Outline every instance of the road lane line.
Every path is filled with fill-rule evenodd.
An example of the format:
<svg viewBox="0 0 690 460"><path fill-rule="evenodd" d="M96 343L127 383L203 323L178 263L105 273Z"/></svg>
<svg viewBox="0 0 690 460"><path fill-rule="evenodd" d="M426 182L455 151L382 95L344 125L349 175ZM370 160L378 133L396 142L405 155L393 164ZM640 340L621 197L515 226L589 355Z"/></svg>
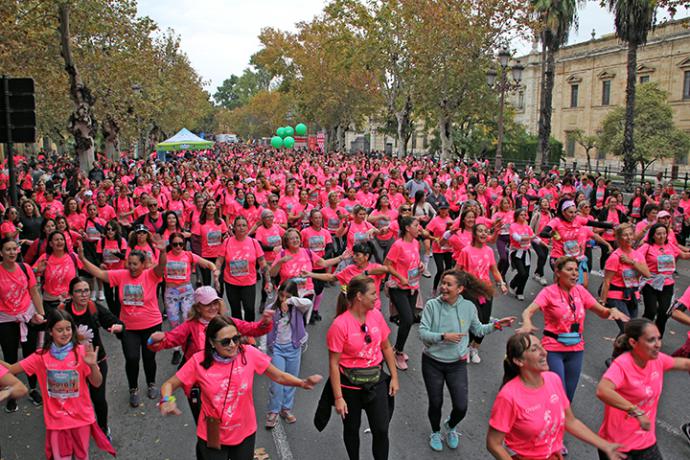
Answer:
<svg viewBox="0 0 690 460"><path fill-rule="evenodd" d="M675 427L669 423L664 420L657 417L656 421L656 425L672 435L685 439L681 432ZM581 373L581 378L588 383L596 387L599 382L592 377L584 373Z"/></svg>
<svg viewBox="0 0 690 460"><path fill-rule="evenodd" d="M277 450L279 458L282 460L294 460L294 458L290 448L286 433L282 425L282 423L279 418L278 422L272 431L273 440Z"/></svg>

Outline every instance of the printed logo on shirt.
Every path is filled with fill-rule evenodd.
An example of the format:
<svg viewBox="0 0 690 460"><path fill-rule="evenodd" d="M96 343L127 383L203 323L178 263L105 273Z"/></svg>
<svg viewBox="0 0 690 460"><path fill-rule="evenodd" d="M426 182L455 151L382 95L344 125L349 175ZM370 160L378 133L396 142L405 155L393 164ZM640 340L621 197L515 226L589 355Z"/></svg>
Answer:
<svg viewBox="0 0 690 460"><path fill-rule="evenodd" d="M312 236L308 238L309 249L310 249L315 252L319 252L325 250L325 240L323 236L317 235L316 236Z"/></svg>
<svg viewBox="0 0 690 460"><path fill-rule="evenodd" d="M638 271L633 268L628 269L622 269L622 276L624 283L625 287L629 288L631 287L635 287L639 286L639 276Z"/></svg>
<svg viewBox="0 0 690 460"><path fill-rule="evenodd" d="M175 280L185 280L187 272L187 263L180 261L168 261L166 265L166 275L168 279Z"/></svg>
<svg viewBox="0 0 690 460"><path fill-rule="evenodd" d="M564 252L567 256L578 257L580 253L580 248L578 242L575 240L571 240L569 241L564 241L563 244L563 248Z"/></svg>
<svg viewBox="0 0 690 460"><path fill-rule="evenodd" d="M275 247L281 244L281 237L278 235L274 235L272 236L268 236L267 239L267 245L271 247Z"/></svg>
<svg viewBox="0 0 690 460"><path fill-rule="evenodd" d="M48 369L46 379L47 389L49 397L59 399L79 398L79 372L75 370L54 370Z"/></svg>
<svg viewBox="0 0 690 460"><path fill-rule="evenodd" d="M657 256L657 264L659 272L668 272L673 273L675 270L675 259L673 255L669 254L661 254Z"/></svg>
<svg viewBox="0 0 690 460"><path fill-rule="evenodd" d="M235 277L245 276L249 274L249 268L247 260L232 260L228 262L231 275Z"/></svg>
<svg viewBox="0 0 690 460"><path fill-rule="evenodd" d="M209 247L213 246L217 246L221 244L222 240L222 232L218 230L212 230L207 233L207 244Z"/></svg>
<svg viewBox="0 0 690 460"><path fill-rule="evenodd" d="M114 264L119 262L120 260L119 258L115 256L116 251L115 251L111 249L104 249L103 252L103 262L106 264Z"/></svg>
<svg viewBox="0 0 690 460"><path fill-rule="evenodd" d="M123 289L123 296L122 303L131 306L144 306L144 297L143 286L139 285L124 284Z"/></svg>
<svg viewBox="0 0 690 460"><path fill-rule="evenodd" d="M411 287L415 288L418 287L419 282L420 278L420 271L418 267L407 270L409 271L408 272L408 283Z"/></svg>

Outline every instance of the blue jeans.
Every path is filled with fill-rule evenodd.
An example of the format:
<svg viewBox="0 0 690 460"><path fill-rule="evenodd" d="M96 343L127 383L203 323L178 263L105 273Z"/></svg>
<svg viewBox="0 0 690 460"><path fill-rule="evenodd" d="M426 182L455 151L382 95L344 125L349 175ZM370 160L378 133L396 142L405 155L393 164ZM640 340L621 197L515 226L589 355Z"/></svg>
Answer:
<svg viewBox="0 0 690 460"><path fill-rule="evenodd" d="M584 351L568 352L558 352L548 351L547 360L549 370L558 374L562 381L569 401L572 401L578 383L582 368L583 362Z"/></svg>
<svg viewBox="0 0 690 460"><path fill-rule="evenodd" d="M611 308L616 308L623 313L627 315L631 319L636 318L638 314L638 300L634 298L629 300L613 299L608 298L610 299L606 299L606 307ZM623 333L624 329L624 323L619 320L615 320L619 328L619 335Z"/></svg>
<svg viewBox="0 0 690 460"><path fill-rule="evenodd" d="M299 376L301 357L301 348L295 348L292 343L284 344L280 344L274 343L272 349L272 364L279 370L286 372L295 376ZM284 409L290 410L293 408L296 389L295 387L284 386L271 381L270 387L269 402L267 411L273 413L278 413Z"/></svg>

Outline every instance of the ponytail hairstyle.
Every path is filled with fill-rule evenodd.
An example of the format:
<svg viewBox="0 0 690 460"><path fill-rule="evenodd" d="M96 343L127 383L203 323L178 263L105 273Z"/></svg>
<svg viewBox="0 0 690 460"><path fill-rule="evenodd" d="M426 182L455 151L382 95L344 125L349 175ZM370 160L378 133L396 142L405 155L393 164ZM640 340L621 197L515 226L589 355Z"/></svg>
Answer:
<svg viewBox="0 0 690 460"><path fill-rule="evenodd" d="M452 276L455 280L458 286L464 287L463 294L468 294L464 297L468 296L474 298L482 297L491 298L494 296L494 289L492 285L484 282L473 275L464 271L454 268L447 270L442 274L441 279L447 276Z"/></svg>
<svg viewBox="0 0 690 460"><path fill-rule="evenodd" d="M628 321L625 325L623 334L618 336L614 343L613 357L614 359L624 353L632 350L632 346L629 341L629 339L639 340L647 327L654 324L653 322L646 318L636 318Z"/></svg>
<svg viewBox="0 0 690 460"><path fill-rule="evenodd" d="M538 341L539 339L535 336L529 333L516 333L508 339L506 346L506 356L503 363L504 371L504 375L502 380L501 387L516 377L520 375L520 370L515 361L517 359L521 359L525 352L529 349L531 341L531 337Z"/></svg>
<svg viewBox="0 0 690 460"><path fill-rule="evenodd" d="M204 358L202 362L202 367L209 369L214 361L213 356L214 349L213 341L216 337L218 332L222 329L228 326L233 326L239 335L239 330L231 317L220 314L211 319L206 329L204 352ZM242 363L246 365L246 358L244 355L244 350L243 345L241 342L238 346L238 352L242 357Z"/></svg>
<svg viewBox="0 0 690 460"><path fill-rule="evenodd" d="M336 312L336 316L339 316L351 307L358 293L365 293L369 287L369 285L374 283L373 279L365 275L359 275L352 278L348 284L345 293L341 292L338 298Z"/></svg>

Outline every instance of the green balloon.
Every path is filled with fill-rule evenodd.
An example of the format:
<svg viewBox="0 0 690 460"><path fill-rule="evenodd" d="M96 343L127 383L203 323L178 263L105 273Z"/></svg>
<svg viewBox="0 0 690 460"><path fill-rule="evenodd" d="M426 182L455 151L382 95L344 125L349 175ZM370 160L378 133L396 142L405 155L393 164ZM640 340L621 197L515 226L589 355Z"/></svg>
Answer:
<svg viewBox="0 0 690 460"><path fill-rule="evenodd" d="M283 129L285 129L285 134L290 137L294 136L295 132L293 128L291 126L287 126Z"/></svg>
<svg viewBox="0 0 690 460"><path fill-rule="evenodd" d="M304 123L300 123L295 126L295 131L296 135L301 136L305 136L307 133L307 127Z"/></svg>
<svg viewBox="0 0 690 460"><path fill-rule="evenodd" d="M271 143L272 147L277 148L282 148L284 143L282 138L278 136L274 136L273 138L272 136Z"/></svg>
<svg viewBox="0 0 690 460"><path fill-rule="evenodd" d="M294 147L295 141L293 137L288 136L283 140L283 144L286 148L290 149Z"/></svg>
<svg viewBox="0 0 690 460"><path fill-rule="evenodd" d="M281 127L278 127L276 131L276 135L281 138L281 139L285 137L285 128Z"/></svg>

